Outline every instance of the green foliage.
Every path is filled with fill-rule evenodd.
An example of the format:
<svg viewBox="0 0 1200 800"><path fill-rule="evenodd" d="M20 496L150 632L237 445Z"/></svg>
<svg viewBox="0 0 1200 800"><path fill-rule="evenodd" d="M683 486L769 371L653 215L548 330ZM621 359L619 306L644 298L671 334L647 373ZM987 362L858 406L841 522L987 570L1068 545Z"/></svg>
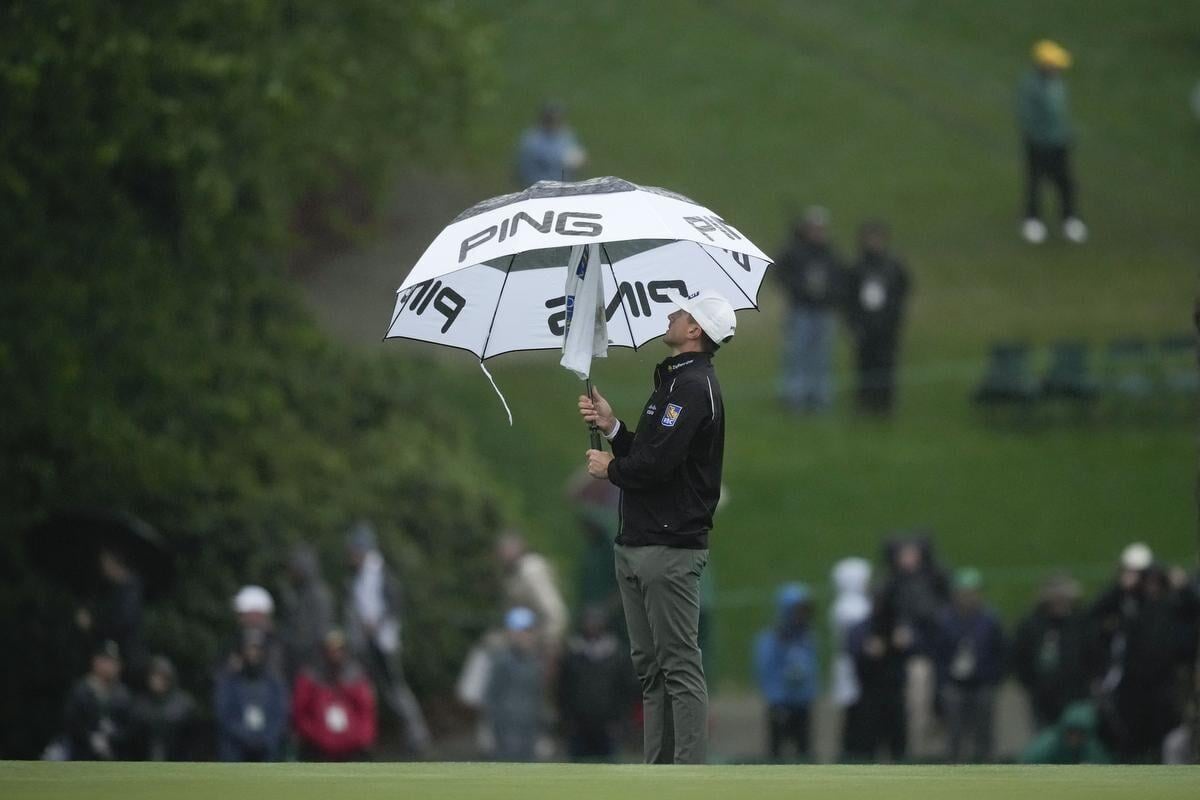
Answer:
<svg viewBox="0 0 1200 800"><path fill-rule="evenodd" d="M316 542L331 563L340 563L342 530L355 517L373 518L405 581L413 612L408 622L409 668L419 689L444 690L491 594L488 541L504 515L501 501L441 400L453 389L431 366L348 354L327 342L277 268L298 199L349 178L376 192L398 159L451 152L482 92L483 39L448 3L253 1L101 4L54 0L7 3L0 16L0 233L5 243L0 288L0 560L0 635L12 668L1 699L5 755L33 755L57 725L64 680L81 667L68 620L76 599L44 584L25 569L18 533L57 507L88 506L126 508L155 523L181 555L178 584L147 620L150 645L179 659L183 678L201 692L230 624L229 598L240 582L278 586L287 544L300 539Z"/></svg>

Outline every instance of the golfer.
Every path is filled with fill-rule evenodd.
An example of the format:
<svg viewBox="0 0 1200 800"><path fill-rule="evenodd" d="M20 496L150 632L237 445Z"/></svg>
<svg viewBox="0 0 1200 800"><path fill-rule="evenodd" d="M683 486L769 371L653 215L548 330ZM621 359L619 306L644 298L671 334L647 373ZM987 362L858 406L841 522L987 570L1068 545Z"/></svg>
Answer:
<svg viewBox="0 0 1200 800"><path fill-rule="evenodd" d="M707 721L707 692L698 640L700 575L708 560L708 538L720 493L725 430L724 406L712 359L720 344L733 338L737 321L731 303L713 291L705 290L675 301L680 309L671 314L664 340L672 354L654 369L654 389L634 429L615 417L610 404L595 390L579 399L579 409L586 422L595 423L611 442L613 454L597 450L586 451L588 472L595 478L608 480L621 489L620 531L616 539L615 566L629 633L633 663L643 690L645 763L699 764L705 761Z"/></svg>

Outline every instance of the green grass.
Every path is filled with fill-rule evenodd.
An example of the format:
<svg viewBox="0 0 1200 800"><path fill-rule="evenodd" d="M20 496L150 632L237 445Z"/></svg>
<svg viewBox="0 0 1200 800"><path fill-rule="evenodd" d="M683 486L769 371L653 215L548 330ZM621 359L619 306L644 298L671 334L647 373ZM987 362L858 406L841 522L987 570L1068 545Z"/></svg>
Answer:
<svg viewBox="0 0 1200 800"><path fill-rule="evenodd" d="M1196 768L1070 767L675 767L555 765L429 764L350 765L53 764L8 762L0 765L0 793L9 800L51 800L86 797L90 800L185 800L205 798L269 800L326 800L344 797L366 800L377 798L512 798L516 800L652 798L656 800L753 797L759 800L775 798L836 797L840 800L875 798L927 800L973 798L980 800L1042 795L1060 800L1140 797L1146 800L1193 797L1200 774Z"/></svg>
<svg viewBox="0 0 1200 800"><path fill-rule="evenodd" d="M896 245L915 271L915 290L904 350L901 411L890 424L855 419L841 394L838 413L815 422L783 416L773 400L782 305L769 282L762 292L763 314L742 313L738 340L718 357L728 412L727 481L732 500L716 522L712 562L719 588L718 643L723 680L744 682L749 638L769 618L768 599L777 582L798 577L824 586L831 561L847 554L876 555L880 537L890 529L929 524L949 562L983 567L993 599L1010 618L1029 604L1038 580L1052 567L1076 568L1095 585L1126 541L1145 538L1167 560L1195 558L1195 429L1184 413L1143 424L1061 424L1023 433L983 427L966 401L991 339L1017 336L1045 344L1057 337L1081 337L1097 344L1122 334L1159 335L1188 328L1200 242L1195 190L1200 183L1200 125L1187 108L1187 94L1200 73L1200 3L1170 3L1150 8L1127 2L762 2L562 3L554 0L472 4L493 25L503 81L492 111L479 120L471 179L481 197L509 189L511 146L543 97L563 98L592 157L589 174L615 174L680 190L720 211L768 251L777 247L791 211L816 200L832 208L837 241L846 248L859 219L878 214L894 223ZM470 361L454 353L445 360L461 371L461 395L446 400L475 424L479 446L520 497L533 536L568 572L578 539L560 487L580 462L586 438L572 411L578 384L547 354L501 358L489 364L516 413L511 430L488 384ZM1016 237L1020 167L1012 117L1013 89L1034 38L1057 36L1077 57L1069 78L1080 136L1076 156L1082 210L1094 233L1087 246L1026 248ZM620 350L596 369L596 382L628 416L642 403L661 347L653 343L636 354ZM408 264L390 266L398 286Z"/></svg>

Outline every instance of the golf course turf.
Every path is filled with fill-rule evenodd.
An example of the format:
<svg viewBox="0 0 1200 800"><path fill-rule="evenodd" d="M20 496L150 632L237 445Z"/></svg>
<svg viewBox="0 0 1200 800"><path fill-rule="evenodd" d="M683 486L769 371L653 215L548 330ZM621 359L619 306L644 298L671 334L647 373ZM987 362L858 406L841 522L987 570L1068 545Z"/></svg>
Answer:
<svg viewBox="0 0 1200 800"><path fill-rule="evenodd" d="M1193 767L1029 767L1023 766L949 767L749 766L649 767L638 765L530 765L441 763L317 765L313 764L231 765L219 764L108 764L7 762L0 765L0 796L8 800L49 800L82 798L101 800L380 800L384 798L456 799L489 798L524 800L604 800L732 798L812 798L909 800L981 800L1007 798L1058 800L1120 798L1194 798L1200 782L1200 770Z"/></svg>

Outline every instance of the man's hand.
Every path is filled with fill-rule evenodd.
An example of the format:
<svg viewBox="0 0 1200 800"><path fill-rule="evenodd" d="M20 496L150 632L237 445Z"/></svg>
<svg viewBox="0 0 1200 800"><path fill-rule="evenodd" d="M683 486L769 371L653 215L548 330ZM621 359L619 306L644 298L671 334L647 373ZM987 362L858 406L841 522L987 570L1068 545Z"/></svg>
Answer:
<svg viewBox="0 0 1200 800"><path fill-rule="evenodd" d="M590 449L586 451L587 465L587 472L593 477L599 479L606 479L608 476L608 467L613 459L613 454L602 451Z"/></svg>
<svg viewBox="0 0 1200 800"><path fill-rule="evenodd" d="M611 433L616 423L610 404L600 394L594 385L591 390L591 397L580 395L578 403L580 414L587 423L596 425L605 436Z"/></svg>

